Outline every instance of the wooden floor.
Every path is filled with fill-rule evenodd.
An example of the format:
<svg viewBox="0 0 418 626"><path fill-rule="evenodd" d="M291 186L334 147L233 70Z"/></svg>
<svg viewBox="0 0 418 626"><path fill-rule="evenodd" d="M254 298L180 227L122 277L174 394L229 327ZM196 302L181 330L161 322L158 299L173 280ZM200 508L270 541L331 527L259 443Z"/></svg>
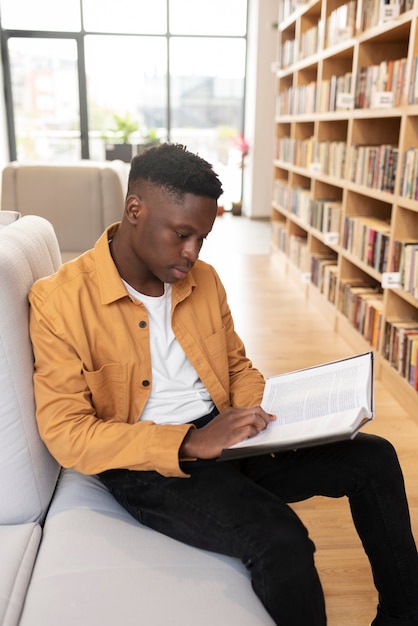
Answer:
<svg viewBox="0 0 418 626"><path fill-rule="evenodd" d="M201 258L210 262L215 266L226 287L237 330L246 343L248 354L258 368L267 376L354 354L355 350L333 331L319 311L304 295L304 291L283 270L279 256L269 250L270 232L269 223L225 215L218 218L201 254ZM333 500L319 497L293 506L308 528L317 548L316 561L325 592L329 626L368 626L375 615L377 599L371 577L369 565L354 529L346 499ZM375 389L376 417L366 430L387 437L396 446L404 473L415 537L418 541L418 415L408 415L396 400L377 380Z"/></svg>

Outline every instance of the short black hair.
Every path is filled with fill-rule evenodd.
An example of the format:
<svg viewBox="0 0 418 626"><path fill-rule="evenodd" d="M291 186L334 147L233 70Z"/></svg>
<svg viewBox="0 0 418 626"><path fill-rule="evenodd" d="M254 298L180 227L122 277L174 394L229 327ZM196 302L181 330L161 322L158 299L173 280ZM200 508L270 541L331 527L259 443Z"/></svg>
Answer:
<svg viewBox="0 0 418 626"><path fill-rule="evenodd" d="M214 171L212 165L198 155L191 152L182 144L170 143L164 143L146 149L132 159L128 185L128 194L133 193L137 183L141 181L147 181L162 187L175 194L181 196L187 192L198 196L205 196L217 200L223 192L222 185L218 176Z"/></svg>

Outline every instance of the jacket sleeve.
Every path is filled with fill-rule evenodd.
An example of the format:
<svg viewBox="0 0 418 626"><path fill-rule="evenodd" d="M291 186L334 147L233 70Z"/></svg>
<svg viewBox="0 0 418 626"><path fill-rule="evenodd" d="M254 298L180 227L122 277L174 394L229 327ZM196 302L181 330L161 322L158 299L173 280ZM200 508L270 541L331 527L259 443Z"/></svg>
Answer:
<svg viewBox="0 0 418 626"><path fill-rule="evenodd" d="M37 423L41 437L51 453L62 466L73 468L85 474L95 474L112 468L125 468L133 470L155 470L165 476L185 476L179 465L178 451L185 436L190 429L191 425L157 425L151 422L138 422L130 423L116 419L101 420L96 414L91 398L91 394L83 372L83 365L75 350L62 332L58 321L52 316L44 313L41 301L32 290L30 297L30 332L35 358L34 385Z"/></svg>

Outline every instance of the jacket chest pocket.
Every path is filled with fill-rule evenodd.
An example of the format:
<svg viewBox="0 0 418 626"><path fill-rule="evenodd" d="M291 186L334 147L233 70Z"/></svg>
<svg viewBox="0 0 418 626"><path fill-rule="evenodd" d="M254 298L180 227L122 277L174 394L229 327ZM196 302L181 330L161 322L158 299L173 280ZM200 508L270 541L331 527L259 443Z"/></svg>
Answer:
<svg viewBox="0 0 418 626"><path fill-rule="evenodd" d="M97 417L104 420L121 421L128 421L128 388L127 363L110 363L102 366L99 370L93 371L84 370L84 374L91 396L93 405L96 411Z"/></svg>

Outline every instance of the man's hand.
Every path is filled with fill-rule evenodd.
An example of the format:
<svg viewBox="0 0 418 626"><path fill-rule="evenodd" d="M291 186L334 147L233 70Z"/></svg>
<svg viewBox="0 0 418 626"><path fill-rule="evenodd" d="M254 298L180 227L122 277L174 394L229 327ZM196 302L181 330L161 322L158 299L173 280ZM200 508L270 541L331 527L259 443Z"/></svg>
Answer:
<svg viewBox="0 0 418 626"><path fill-rule="evenodd" d="M187 434L180 448L179 454L181 458L191 458L210 459L218 457L223 449L253 436L266 428L270 422L276 420L275 416L266 413L260 406L249 408L235 408L231 407L221 412L205 426L199 429L191 429Z"/></svg>

